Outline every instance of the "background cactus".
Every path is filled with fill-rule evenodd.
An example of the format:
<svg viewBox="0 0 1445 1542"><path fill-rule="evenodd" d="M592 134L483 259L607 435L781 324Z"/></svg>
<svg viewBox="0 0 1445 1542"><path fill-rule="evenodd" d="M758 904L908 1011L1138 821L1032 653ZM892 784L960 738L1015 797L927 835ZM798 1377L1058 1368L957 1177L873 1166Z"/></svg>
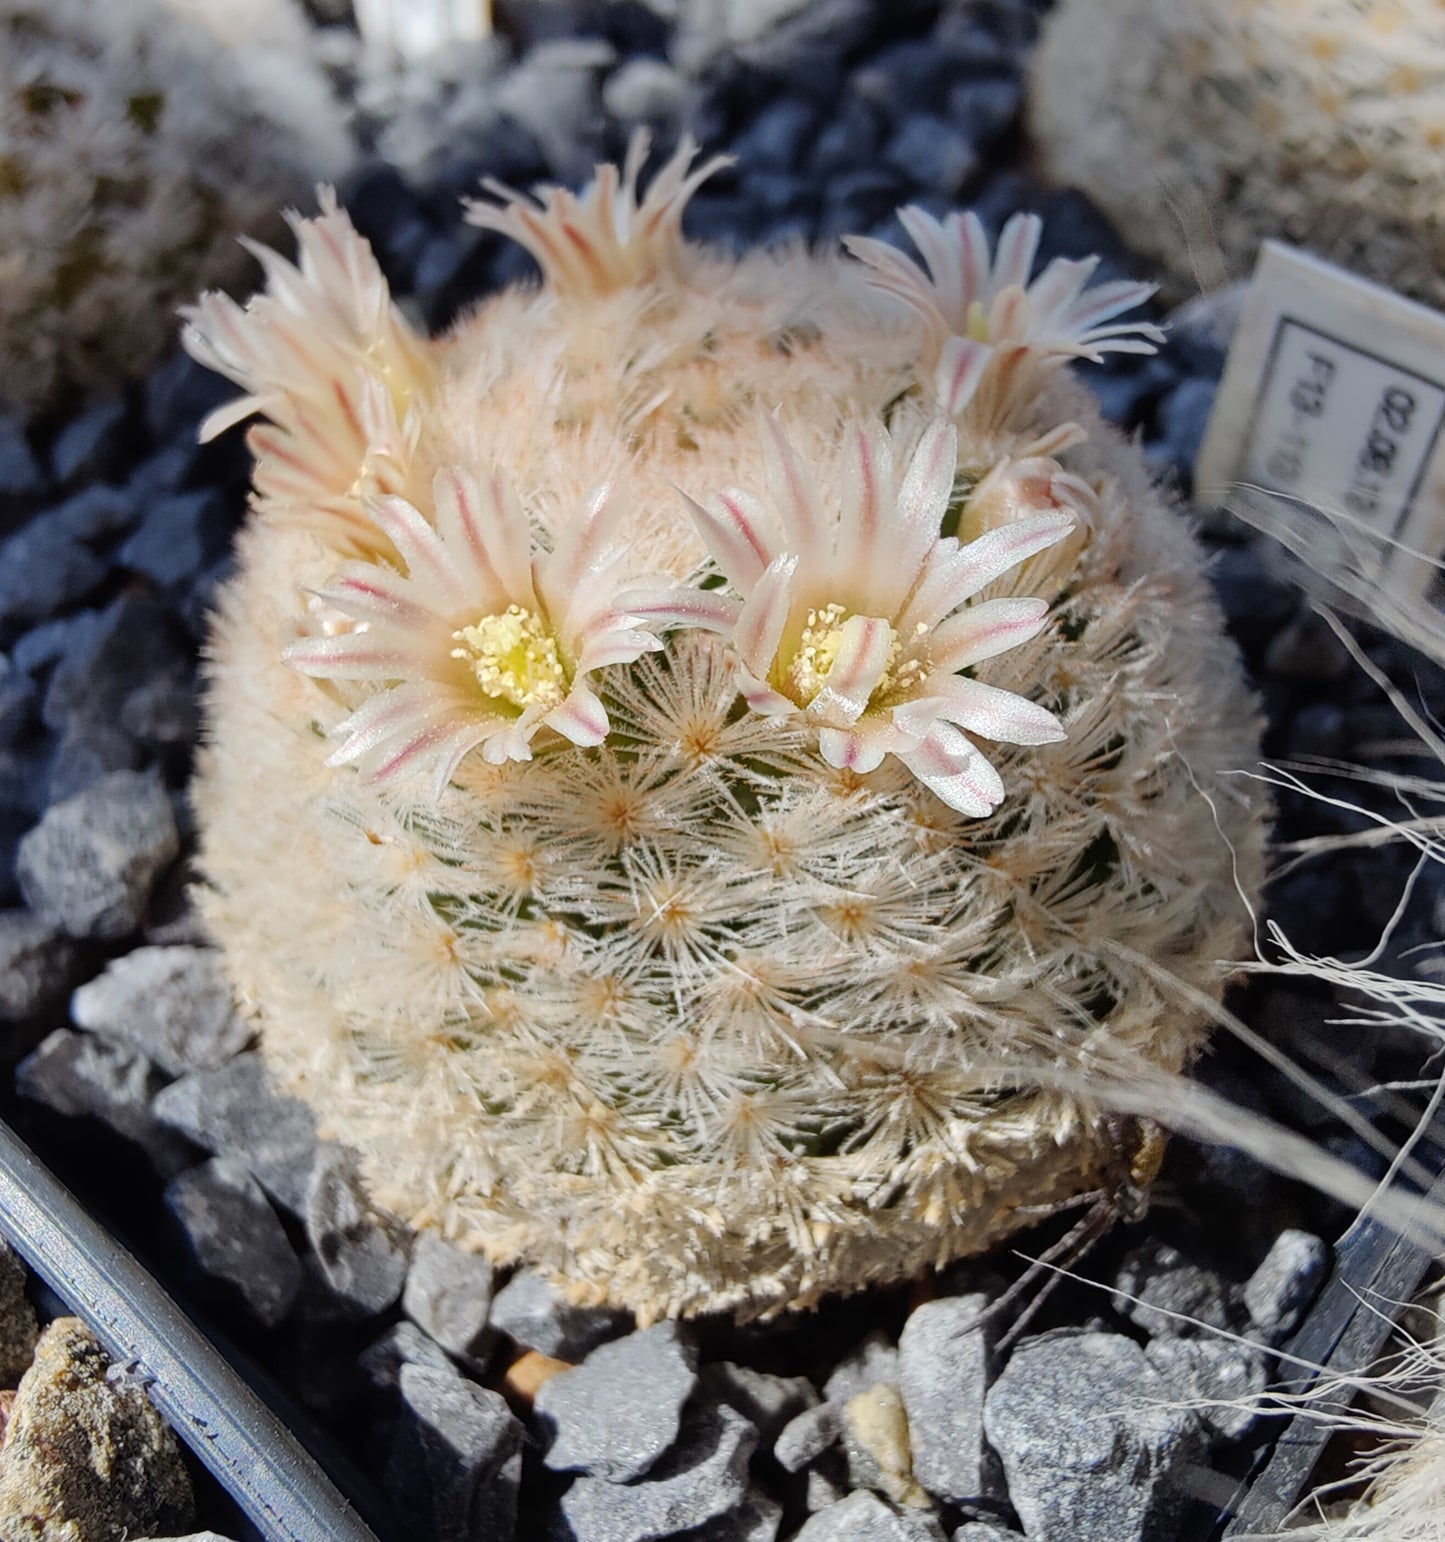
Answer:
<svg viewBox="0 0 1445 1542"><path fill-rule="evenodd" d="M88 388L141 372L176 335L175 308L202 284L232 281L245 269L236 236L273 232L286 202L306 197L315 178L339 176L351 156L347 135L322 74L310 60L311 28L290 0L125 0L4 0L0 5L0 399L27 410L49 406L68 388Z"/></svg>
<svg viewBox="0 0 1445 1542"><path fill-rule="evenodd" d="M1263 237L1287 238L1436 306L1445 302L1445 106L1439 86L1445 62L1445 20L1431 0L1206 0L1183 6L1168 0L1063 0L1047 20L1031 73L1030 124L1052 177L1083 189L1108 213L1135 248L1160 259L1184 292L1248 273Z"/></svg>
<svg viewBox="0 0 1445 1542"><path fill-rule="evenodd" d="M1066 372L1069 358L1147 345L1153 328L1112 319L1148 293L1136 284L1084 289L1093 264L1056 261L1029 284L1039 223L1015 218L992 253L976 220L907 215L928 273L877 242L853 241L856 263L791 252L724 259L680 239L682 206L702 175L685 145L638 200L638 154L585 191L474 206L472 219L523 240L543 266L543 286L502 292L435 343L412 334L343 213L300 224L300 268L269 258L270 291L245 309L212 295L191 312L190 348L249 392L213 426L260 409L255 509L213 635L209 742L198 784L209 919L274 1066L358 1152L380 1202L499 1261L531 1260L581 1295L656 1314L773 1307L907 1275L991 1244L1047 1205L1121 1182L1135 1153L1113 1119L1054 1083L1107 1050L1181 1068L1200 1047L1205 1025L1159 978L1215 993L1260 874L1261 814L1224 772L1252 759L1257 725L1185 523Z"/></svg>

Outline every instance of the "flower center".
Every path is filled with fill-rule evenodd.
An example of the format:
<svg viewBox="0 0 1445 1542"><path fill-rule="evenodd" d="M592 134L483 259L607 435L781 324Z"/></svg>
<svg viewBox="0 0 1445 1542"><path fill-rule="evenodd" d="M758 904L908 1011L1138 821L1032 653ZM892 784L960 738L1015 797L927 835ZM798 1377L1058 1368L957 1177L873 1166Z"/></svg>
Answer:
<svg viewBox="0 0 1445 1542"><path fill-rule="evenodd" d="M560 704L566 694L567 680L556 642L536 613L513 604L505 612L488 616L453 633L453 640L466 645L452 650L450 656L467 662L484 694L523 708L537 703L549 707Z"/></svg>
<svg viewBox="0 0 1445 1542"><path fill-rule="evenodd" d="M989 342L989 322L988 311L981 300L975 298L968 306L965 324L965 335L971 340L982 343Z"/></svg>
<svg viewBox="0 0 1445 1542"><path fill-rule="evenodd" d="M799 644L786 673L786 682L800 705L809 706L826 684L837 659L844 627L852 615L844 606L835 602L809 611ZM905 639L890 628L890 644L885 668L873 692L874 696L915 685L927 674L927 663L917 656L899 663ZM915 628L915 636L920 637L929 630L921 623Z"/></svg>

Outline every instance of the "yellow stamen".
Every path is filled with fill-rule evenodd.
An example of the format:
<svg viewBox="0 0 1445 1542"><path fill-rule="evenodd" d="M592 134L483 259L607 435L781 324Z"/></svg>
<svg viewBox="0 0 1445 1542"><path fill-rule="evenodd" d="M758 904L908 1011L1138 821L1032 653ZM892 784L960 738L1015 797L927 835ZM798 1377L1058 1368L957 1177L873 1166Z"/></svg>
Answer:
<svg viewBox="0 0 1445 1542"><path fill-rule="evenodd" d="M568 683L556 641L536 613L513 604L503 613L488 616L451 634L454 640L466 646L451 650L451 657L467 661L483 693L522 708L535 704L551 707L563 701Z"/></svg>
<svg viewBox="0 0 1445 1542"><path fill-rule="evenodd" d="M969 305L966 315L966 334L969 339L981 343L989 341L989 321L988 314L981 300L975 299Z"/></svg>
<svg viewBox="0 0 1445 1542"><path fill-rule="evenodd" d="M796 651L786 673L786 682L798 703L805 706L811 703L827 683L841 645L843 626L852 617L844 606L835 602L810 611ZM927 672L925 662L915 656L896 668L903 646L903 638L890 629L890 644L885 669L874 691L873 696L918 684ZM929 628L920 622L915 628L915 637L923 637Z"/></svg>

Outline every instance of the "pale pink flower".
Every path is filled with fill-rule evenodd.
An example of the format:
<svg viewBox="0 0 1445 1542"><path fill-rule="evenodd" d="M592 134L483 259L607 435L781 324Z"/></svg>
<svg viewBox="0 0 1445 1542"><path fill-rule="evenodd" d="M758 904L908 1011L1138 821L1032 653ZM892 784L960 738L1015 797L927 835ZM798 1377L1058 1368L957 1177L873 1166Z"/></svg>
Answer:
<svg viewBox="0 0 1445 1542"><path fill-rule="evenodd" d="M1043 599L1004 597L968 605L989 583L1070 533L1076 521L1066 506L1021 516L967 544L937 534L953 491L957 449L956 430L942 421L925 432L901 479L895 476L891 440L881 428L857 426L848 434L836 493L824 496L775 421L765 423L766 502L728 491L707 509L689 499L688 507L714 559L738 595L715 591L623 596L640 615L729 635L740 690L751 710L767 716L799 716L818 729L819 752L828 764L866 774L891 754L948 805L974 817L989 813L1005 796L1001 778L969 736L1033 746L1066 737L1058 720L1038 703L960 673L1035 636L1045 622L1049 604Z"/></svg>
<svg viewBox="0 0 1445 1542"><path fill-rule="evenodd" d="M693 167L699 146L685 135L672 156L652 178L647 194L639 203L637 185L651 140L643 130L632 137L622 173L612 164L598 165L594 180L579 194L554 186L539 188L534 205L522 194L490 179L483 184L501 203L469 202L465 213L470 224L498 232L520 243L533 255L553 289L576 296L602 295L676 269L682 249L681 219L688 200L702 182L733 161L722 154Z"/></svg>
<svg viewBox="0 0 1445 1542"><path fill-rule="evenodd" d="M308 637L290 645L283 654L289 666L314 677L384 684L335 729L345 739L328 764L356 762L379 783L420 767L430 767L438 797L464 755L476 747L490 763L531 759L533 737L545 728L580 746L599 745L609 732L609 717L589 678L597 671L662 647L645 622L618 604L619 590L638 581L628 549L616 538L627 509L603 488L559 535L551 552L534 551L527 514L500 472L482 485L461 470L440 471L434 482L435 526L406 500L393 496L370 500L366 507L405 566L405 572L377 561L347 564L317 599L357 625L338 635Z"/></svg>
<svg viewBox="0 0 1445 1542"><path fill-rule="evenodd" d="M339 550L376 551L380 533L361 508L361 494L405 491L407 463L418 429L414 404L434 378L429 347L400 314L367 242L358 235L330 189L321 189L321 216L311 220L288 214L300 248L298 265L257 243L245 243L265 269L269 289L241 306L224 293L209 293L185 312L184 346L198 361L241 385L247 394L215 410L201 427L203 442L256 412L271 420L249 436L256 457L255 486L261 505L307 526Z"/></svg>
<svg viewBox="0 0 1445 1542"><path fill-rule="evenodd" d="M1043 226L1037 215L1016 214L1004 224L996 250L991 253L982 222L973 211L951 214L941 222L916 206L899 210L899 219L922 256L926 269L887 243L867 237L845 237L847 249L870 268L869 283L908 305L924 322L926 350L936 366L935 383L940 409L956 417L975 399L1010 388L1019 366L1052 368L1072 357L1098 362L1105 353L1149 353L1164 336L1158 327L1143 321L1114 321L1115 317L1148 299L1155 285L1115 280L1085 292L1099 259L1054 258L1031 284L1030 276Z"/></svg>

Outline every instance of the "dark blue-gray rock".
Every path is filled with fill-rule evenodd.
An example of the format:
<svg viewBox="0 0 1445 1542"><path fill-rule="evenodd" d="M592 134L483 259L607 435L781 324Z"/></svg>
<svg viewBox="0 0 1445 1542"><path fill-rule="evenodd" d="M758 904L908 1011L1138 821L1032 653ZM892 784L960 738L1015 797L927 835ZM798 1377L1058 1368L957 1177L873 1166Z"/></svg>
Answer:
<svg viewBox="0 0 1445 1542"><path fill-rule="evenodd" d="M846 1477L841 1471L836 1474L826 1471L826 1464L812 1466L807 1469L804 1499L805 1508L809 1514L824 1510L846 1498L850 1490Z"/></svg>
<svg viewBox="0 0 1445 1542"><path fill-rule="evenodd" d="M45 622L28 630L13 646L10 656L15 668L34 676L54 665L71 650L82 651L89 649L102 624L102 613L95 610L84 610L73 615Z"/></svg>
<svg viewBox="0 0 1445 1542"><path fill-rule="evenodd" d="M213 489L174 494L152 502L138 528L121 546L116 557L121 566L150 578L163 588L173 589L189 583L219 555L226 542L226 511L224 497Z"/></svg>
<svg viewBox="0 0 1445 1542"><path fill-rule="evenodd" d="M705 1404L690 1411L675 1444L642 1482L615 1482L596 1476L579 1477L561 1499L561 1511L577 1542L649 1542L713 1525L739 1508L747 1492L748 1463L758 1438L755 1429L731 1407ZM542 1389L561 1379L555 1376Z"/></svg>
<svg viewBox="0 0 1445 1542"><path fill-rule="evenodd" d="M1184 1470L1203 1455L1203 1436L1191 1412L1173 1405L1175 1389L1152 1369L1139 1346L1121 1335L1093 1332L1072 1336L1046 1336L1019 1343L986 1397L985 1424L989 1441L1003 1460L1011 1503L1030 1537L1088 1538L1090 1542L1139 1542L1172 1535L1185 1501Z"/></svg>
<svg viewBox="0 0 1445 1542"><path fill-rule="evenodd" d="M700 1377L703 1393L712 1400L725 1403L734 1408L755 1426L763 1443L771 1443L784 1427L801 1412L820 1403L818 1394L806 1377L781 1377L732 1362L724 1361L706 1364L701 1368Z"/></svg>
<svg viewBox="0 0 1445 1542"><path fill-rule="evenodd" d="M53 477L61 484L102 479L118 464L123 454L128 433L126 421L127 413L123 399L117 395L99 399L87 407L61 430L52 445L50 458Z"/></svg>
<svg viewBox="0 0 1445 1542"><path fill-rule="evenodd" d="M107 540L131 528L139 517L139 502L135 490L97 482L85 487L40 517L76 542L96 543Z"/></svg>
<svg viewBox="0 0 1445 1542"><path fill-rule="evenodd" d="M935 1542L942 1542L944 1533L936 1520L928 1515L899 1513L871 1492L859 1489L837 1503L812 1515L799 1532L795 1534L793 1542Z"/></svg>
<svg viewBox="0 0 1445 1542"><path fill-rule="evenodd" d="M0 544L0 630L12 631L47 618L84 600L107 578L107 565L48 518L38 517Z"/></svg>
<svg viewBox="0 0 1445 1542"><path fill-rule="evenodd" d="M602 39L568 38L539 43L501 82L493 100L498 113L519 123L539 144L553 175L564 182L584 174L594 156L590 147L599 144L604 121L600 99L600 74L615 61L615 50Z"/></svg>
<svg viewBox="0 0 1445 1542"><path fill-rule="evenodd" d="M28 910L0 910L0 1022L22 1022L59 1003L74 983L79 960L77 947L57 923L44 920Z"/></svg>
<svg viewBox="0 0 1445 1542"><path fill-rule="evenodd" d="M178 670L156 676L140 685L126 697L120 712L120 725L129 736L147 746L157 750L194 743L199 732L200 716L193 677L188 670Z"/></svg>
<svg viewBox="0 0 1445 1542"><path fill-rule="evenodd" d="M1157 1239L1149 1239L1128 1250L1114 1280L1119 1295L1115 1299L1116 1309L1151 1336L1184 1334L1216 1328L1225 1330L1237 1326L1240 1315L1230 1289L1217 1274L1190 1260L1173 1247Z"/></svg>
<svg viewBox="0 0 1445 1542"><path fill-rule="evenodd" d="M500 1396L449 1372L415 1364L403 1364L399 1379L402 1407L386 1469L385 1486L398 1512L412 1521L418 1534L444 1542L509 1542L515 1533L522 1466L523 1429Z"/></svg>
<svg viewBox="0 0 1445 1542"><path fill-rule="evenodd" d="M813 107L795 97L784 96L753 114L742 133L733 140L730 148L746 171L750 183L756 170L793 171L800 165L806 154L819 117Z"/></svg>
<svg viewBox="0 0 1445 1542"><path fill-rule="evenodd" d="M0 413L0 498L20 500L36 497L45 490L46 477L20 423L8 413Z"/></svg>
<svg viewBox="0 0 1445 1542"><path fill-rule="evenodd" d="M1326 684L1342 680L1354 667L1349 654L1335 633L1317 612L1306 609L1301 611L1269 642L1264 658L1266 670L1277 676Z"/></svg>
<svg viewBox="0 0 1445 1542"><path fill-rule="evenodd" d="M1153 1339L1144 1349L1148 1362L1176 1392L1176 1400L1189 1404L1205 1429L1225 1440L1240 1439L1252 1427L1258 1412L1258 1400L1268 1382L1265 1356L1248 1345L1230 1339L1173 1337Z"/></svg>
<svg viewBox="0 0 1445 1542"><path fill-rule="evenodd" d="M54 748L47 784L48 802L57 804L92 786L113 772L140 770L143 758L140 748L130 736L112 722L96 720L75 720L63 733Z"/></svg>
<svg viewBox="0 0 1445 1542"><path fill-rule="evenodd" d="M20 841L16 875L27 902L39 915L59 923L72 937L115 941L138 929L154 884L179 852L179 838L170 800L155 776L118 770L48 810L39 824Z"/></svg>
<svg viewBox="0 0 1445 1542"><path fill-rule="evenodd" d="M795 1472L806 1466L841 1439L843 1431L842 1402L828 1401L805 1410L793 1417L777 1436L773 1449L774 1457L786 1471Z"/></svg>
<svg viewBox="0 0 1445 1542"><path fill-rule="evenodd" d="M1269 1342L1278 1342L1296 1328L1304 1312L1318 1293L1330 1265L1330 1250L1320 1237L1293 1228L1282 1231L1244 1288L1244 1303L1255 1331Z"/></svg>
<svg viewBox="0 0 1445 1542"><path fill-rule="evenodd" d="M617 1309L578 1306L568 1302L544 1277L528 1269L520 1269L494 1297L490 1311L490 1325L523 1347L557 1359L579 1362L600 1345L631 1331L631 1314Z"/></svg>
<svg viewBox="0 0 1445 1542"><path fill-rule="evenodd" d="M212 1159L173 1178L164 1193L164 1204L181 1228L193 1260L204 1274L230 1288L261 1325L272 1329L283 1320L297 1298L302 1282L302 1268L283 1227L260 1187L243 1168L229 1159Z"/></svg>
<svg viewBox="0 0 1445 1542"><path fill-rule="evenodd" d="M99 976L76 991L70 1008L76 1025L127 1042L172 1076L213 1068L242 1052L252 1035L236 1011L215 949L188 946L147 946L112 961Z"/></svg>
<svg viewBox="0 0 1445 1542"><path fill-rule="evenodd" d="M237 392L234 384L192 359L183 349L179 348L146 378L144 412L147 427L156 442L178 439L193 440L202 421L217 406L234 398Z"/></svg>
<svg viewBox="0 0 1445 1542"><path fill-rule="evenodd" d="M140 463L130 475L125 485L127 491L135 496L139 506L149 505L153 500L180 489L196 467L203 453L203 447L189 437L182 441L167 444Z"/></svg>
<svg viewBox="0 0 1445 1542"><path fill-rule="evenodd" d="M0 749L11 746L24 736L34 720L39 694L31 677L14 665L8 657L0 653Z"/></svg>
<svg viewBox="0 0 1445 1542"><path fill-rule="evenodd" d="M1158 418L1164 453L1181 472L1191 476L1208 424L1218 386L1217 377L1192 377L1184 380L1162 401Z"/></svg>
<svg viewBox="0 0 1445 1542"><path fill-rule="evenodd" d="M444 1349L413 1323L402 1320L387 1329L358 1356L358 1365L372 1390L383 1397L399 1391L401 1368L406 1365L422 1366L460 1378L462 1373L457 1369Z"/></svg>
<svg viewBox="0 0 1445 1542"><path fill-rule="evenodd" d="M863 169L873 160L880 146L882 117L871 105L850 93L835 109L814 140L808 159L808 173L819 182Z"/></svg>
<svg viewBox="0 0 1445 1542"><path fill-rule="evenodd" d="M1180 358L1191 373L1217 376L1223 371L1224 362L1241 318L1250 287L1246 278L1193 297L1172 309L1166 319L1169 352Z"/></svg>
<svg viewBox="0 0 1445 1542"><path fill-rule="evenodd" d="M318 1150L314 1116L306 1104L276 1091L259 1054L249 1051L213 1070L188 1073L163 1089L154 1100L156 1117L208 1150L235 1159L251 1173L271 1197L297 1215L305 1208L308 1183Z"/></svg>
<svg viewBox="0 0 1445 1542"><path fill-rule="evenodd" d="M971 1521L963 1524L952 1533L950 1542L1021 1542L1020 1534L999 1525L981 1521Z"/></svg>
<svg viewBox="0 0 1445 1542"><path fill-rule="evenodd" d="M1345 713L1332 702L1307 703L1294 716L1289 728L1288 741L1289 754L1293 757L1335 758L1347 748L1348 733Z"/></svg>
<svg viewBox="0 0 1445 1542"><path fill-rule="evenodd" d="M485 1257L462 1250L437 1237L421 1233L413 1245L402 1301L403 1311L443 1347L473 1369L484 1370L493 1335L487 1323L492 1296L492 1267Z"/></svg>
<svg viewBox="0 0 1445 1542"><path fill-rule="evenodd" d="M540 1424L552 1434L545 1460L550 1469L579 1472L619 1485L645 1475L678 1439L682 1408L697 1385L695 1350L681 1335L675 1323L665 1322L598 1347L578 1366L549 1378L537 1392L535 1407Z"/></svg>
<svg viewBox="0 0 1445 1542"><path fill-rule="evenodd" d="M841 1403L881 1382L896 1386L899 1381L899 1351L881 1330L874 1330L838 1362L824 1387L824 1398L831 1402Z"/></svg>
<svg viewBox="0 0 1445 1542"><path fill-rule="evenodd" d="M153 1538L144 1538L136 1539L136 1542L228 1542L230 1541L212 1530L199 1533L190 1533L185 1536L165 1539Z"/></svg>
<svg viewBox="0 0 1445 1542"><path fill-rule="evenodd" d="M602 101L607 112L622 124L674 125L683 115L690 95L690 87L682 75L665 60L643 55L625 61L608 77L602 89Z"/></svg>
<svg viewBox="0 0 1445 1542"><path fill-rule="evenodd" d="M908 1317L899 1340L899 1386L908 1417L914 1478L934 1496L955 1502L982 1497L993 1490L983 1429L983 1405L991 1369L993 1326L983 1318L989 1299L982 1293L943 1298L920 1305Z"/></svg>
<svg viewBox="0 0 1445 1542"><path fill-rule="evenodd" d="M18 1094L69 1118L92 1117L143 1150L157 1172L167 1178L194 1161L189 1144L157 1121L150 1106L164 1079L139 1053L88 1034L57 1028L16 1068L15 1083Z"/></svg>
<svg viewBox="0 0 1445 1542"><path fill-rule="evenodd" d="M407 1277L408 1253L405 1236L397 1225L374 1208L364 1188L354 1156L346 1149L329 1143L321 1148L313 1165L307 1189L304 1218L307 1235L328 1285L336 1297L358 1316L375 1315L387 1310L400 1298Z"/></svg>
<svg viewBox="0 0 1445 1542"><path fill-rule="evenodd" d="M987 147L1011 127L1018 117L1023 99L1022 83L1013 76L963 79L955 83L949 91L943 115L959 132L966 141L977 149Z"/></svg>
<svg viewBox="0 0 1445 1542"><path fill-rule="evenodd" d="M979 166L977 152L967 138L945 120L923 113L911 114L883 149L886 162L924 189L948 197L955 196Z"/></svg>
<svg viewBox="0 0 1445 1542"><path fill-rule="evenodd" d="M138 687L156 676L169 674L186 664L189 651L174 615L153 595L127 590L87 625L67 634L42 704L42 719L48 727L62 732L76 720L113 723L122 702ZM27 639L21 639L14 652L18 656Z"/></svg>

